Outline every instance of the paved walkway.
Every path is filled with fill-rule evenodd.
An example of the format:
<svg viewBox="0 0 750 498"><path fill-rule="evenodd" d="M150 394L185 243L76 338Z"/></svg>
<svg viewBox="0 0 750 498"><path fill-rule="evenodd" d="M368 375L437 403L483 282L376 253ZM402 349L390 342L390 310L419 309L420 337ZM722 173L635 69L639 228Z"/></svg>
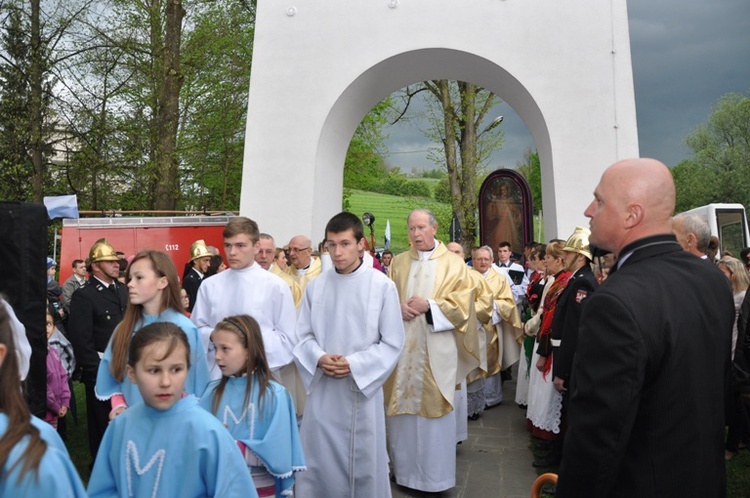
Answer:
<svg viewBox="0 0 750 498"><path fill-rule="evenodd" d="M516 374L514 370L514 380L504 383L504 402L499 406L484 412L478 421L469 421L469 439L457 447L457 464L456 487L442 493L421 493L392 484L393 498L418 497L463 498L529 498L532 484L538 475L532 465L533 457L529 447L529 435L525 425L525 411L518 408L514 401Z"/></svg>

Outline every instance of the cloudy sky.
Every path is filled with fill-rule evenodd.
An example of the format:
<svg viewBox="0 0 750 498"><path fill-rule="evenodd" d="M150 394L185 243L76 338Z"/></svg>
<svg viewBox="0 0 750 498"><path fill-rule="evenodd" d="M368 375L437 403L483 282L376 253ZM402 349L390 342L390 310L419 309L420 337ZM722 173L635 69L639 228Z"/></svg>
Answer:
<svg viewBox="0 0 750 498"><path fill-rule="evenodd" d="M750 0L629 0L628 5L640 152L641 156L658 158L671 167L690 155L684 141L687 134L706 121L716 100L725 93L736 92L747 94L750 90ZM387 144L391 153L388 161L408 173L414 168L424 169L436 167L426 157L427 141L420 130L420 123L412 122L391 126L386 130L390 135ZM490 168L514 167L528 147L533 147L533 141L525 125L510 107L503 104L491 114L504 116L505 145L492 158Z"/></svg>

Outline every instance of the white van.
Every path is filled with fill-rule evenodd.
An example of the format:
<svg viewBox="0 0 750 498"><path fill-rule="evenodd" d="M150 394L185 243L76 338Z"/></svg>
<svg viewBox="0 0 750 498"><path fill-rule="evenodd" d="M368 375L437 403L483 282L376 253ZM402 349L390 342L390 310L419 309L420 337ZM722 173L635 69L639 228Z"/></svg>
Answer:
<svg viewBox="0 0 750 498"><path fill-rule="evenodd" d="M750 235L744 206L740 204L720 203L715 203L691 209L685 212L703 217L708 223L711 230L711 234L717 236L720 242L719 258L724 251L730 251L735 257L739 259L740 251L744 248L750 246Z"/></svg>

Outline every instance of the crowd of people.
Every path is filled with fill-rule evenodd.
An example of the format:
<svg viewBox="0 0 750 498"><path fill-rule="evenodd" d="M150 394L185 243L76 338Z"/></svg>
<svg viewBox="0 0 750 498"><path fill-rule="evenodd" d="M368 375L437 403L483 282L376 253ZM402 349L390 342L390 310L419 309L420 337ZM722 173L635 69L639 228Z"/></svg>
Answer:
<svg viewBox="0 0 750 498"><path fill-rule="evenodd" d="M56 261L47 258L47 398L44 422L31 416L21 396L21 381L27 373L30 350L22 326L5 300L0 308L0 488L3 496L211 496L388 497L392 483L424 492L440 492L456 486L456 445L468 438L468 423L503 401L503 383L517 364L515 403L524 408L538 454L534 467L560 467L558 496L724 496L724 462L750 441L750 402L748 265L728 254L708 256L712 236L704 219L690 215L674 216L674 188L668 168L654 160L622 160L606 170L585 213L592 229L579 227L567 238L529 244L517 255L511 242L472 248L467 258L461 245L437 240L437 221L430 211L416 208L407 219L409 250L372 256L366 245L361 220L349 213L338 213L328 223L317 251L309 237L297 234L283 249L249 217L233 217L224 229L224 256L201 240L194 241L181 280L172 260L160 251L144 251L127 258L103 239L92 246L87 259L70 262L74 273L61 287L55 279ZM74 380L84 384L92 474L85 490L63 445Z"/></svg>

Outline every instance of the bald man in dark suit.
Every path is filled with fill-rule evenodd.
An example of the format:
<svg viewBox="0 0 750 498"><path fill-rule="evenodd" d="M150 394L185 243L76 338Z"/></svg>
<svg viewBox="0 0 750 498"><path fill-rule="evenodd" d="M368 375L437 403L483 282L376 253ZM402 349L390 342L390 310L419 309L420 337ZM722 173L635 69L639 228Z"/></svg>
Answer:
<svg viewBox="0 0 750 498"><path fill-rule="evenodd" d="M662 164L649 158L620 161L605 171L585 215L591 219L590 243L619 255L616 268L583 307L577 354L574 362L570 395L570 424L566 438L556 497L722 497L726 495L724 453L724 394L728 371L734 310L732 295L727 279L700 260L682 250L671 230L671 217L674 210L675 192L671 172Z"/></svg>

